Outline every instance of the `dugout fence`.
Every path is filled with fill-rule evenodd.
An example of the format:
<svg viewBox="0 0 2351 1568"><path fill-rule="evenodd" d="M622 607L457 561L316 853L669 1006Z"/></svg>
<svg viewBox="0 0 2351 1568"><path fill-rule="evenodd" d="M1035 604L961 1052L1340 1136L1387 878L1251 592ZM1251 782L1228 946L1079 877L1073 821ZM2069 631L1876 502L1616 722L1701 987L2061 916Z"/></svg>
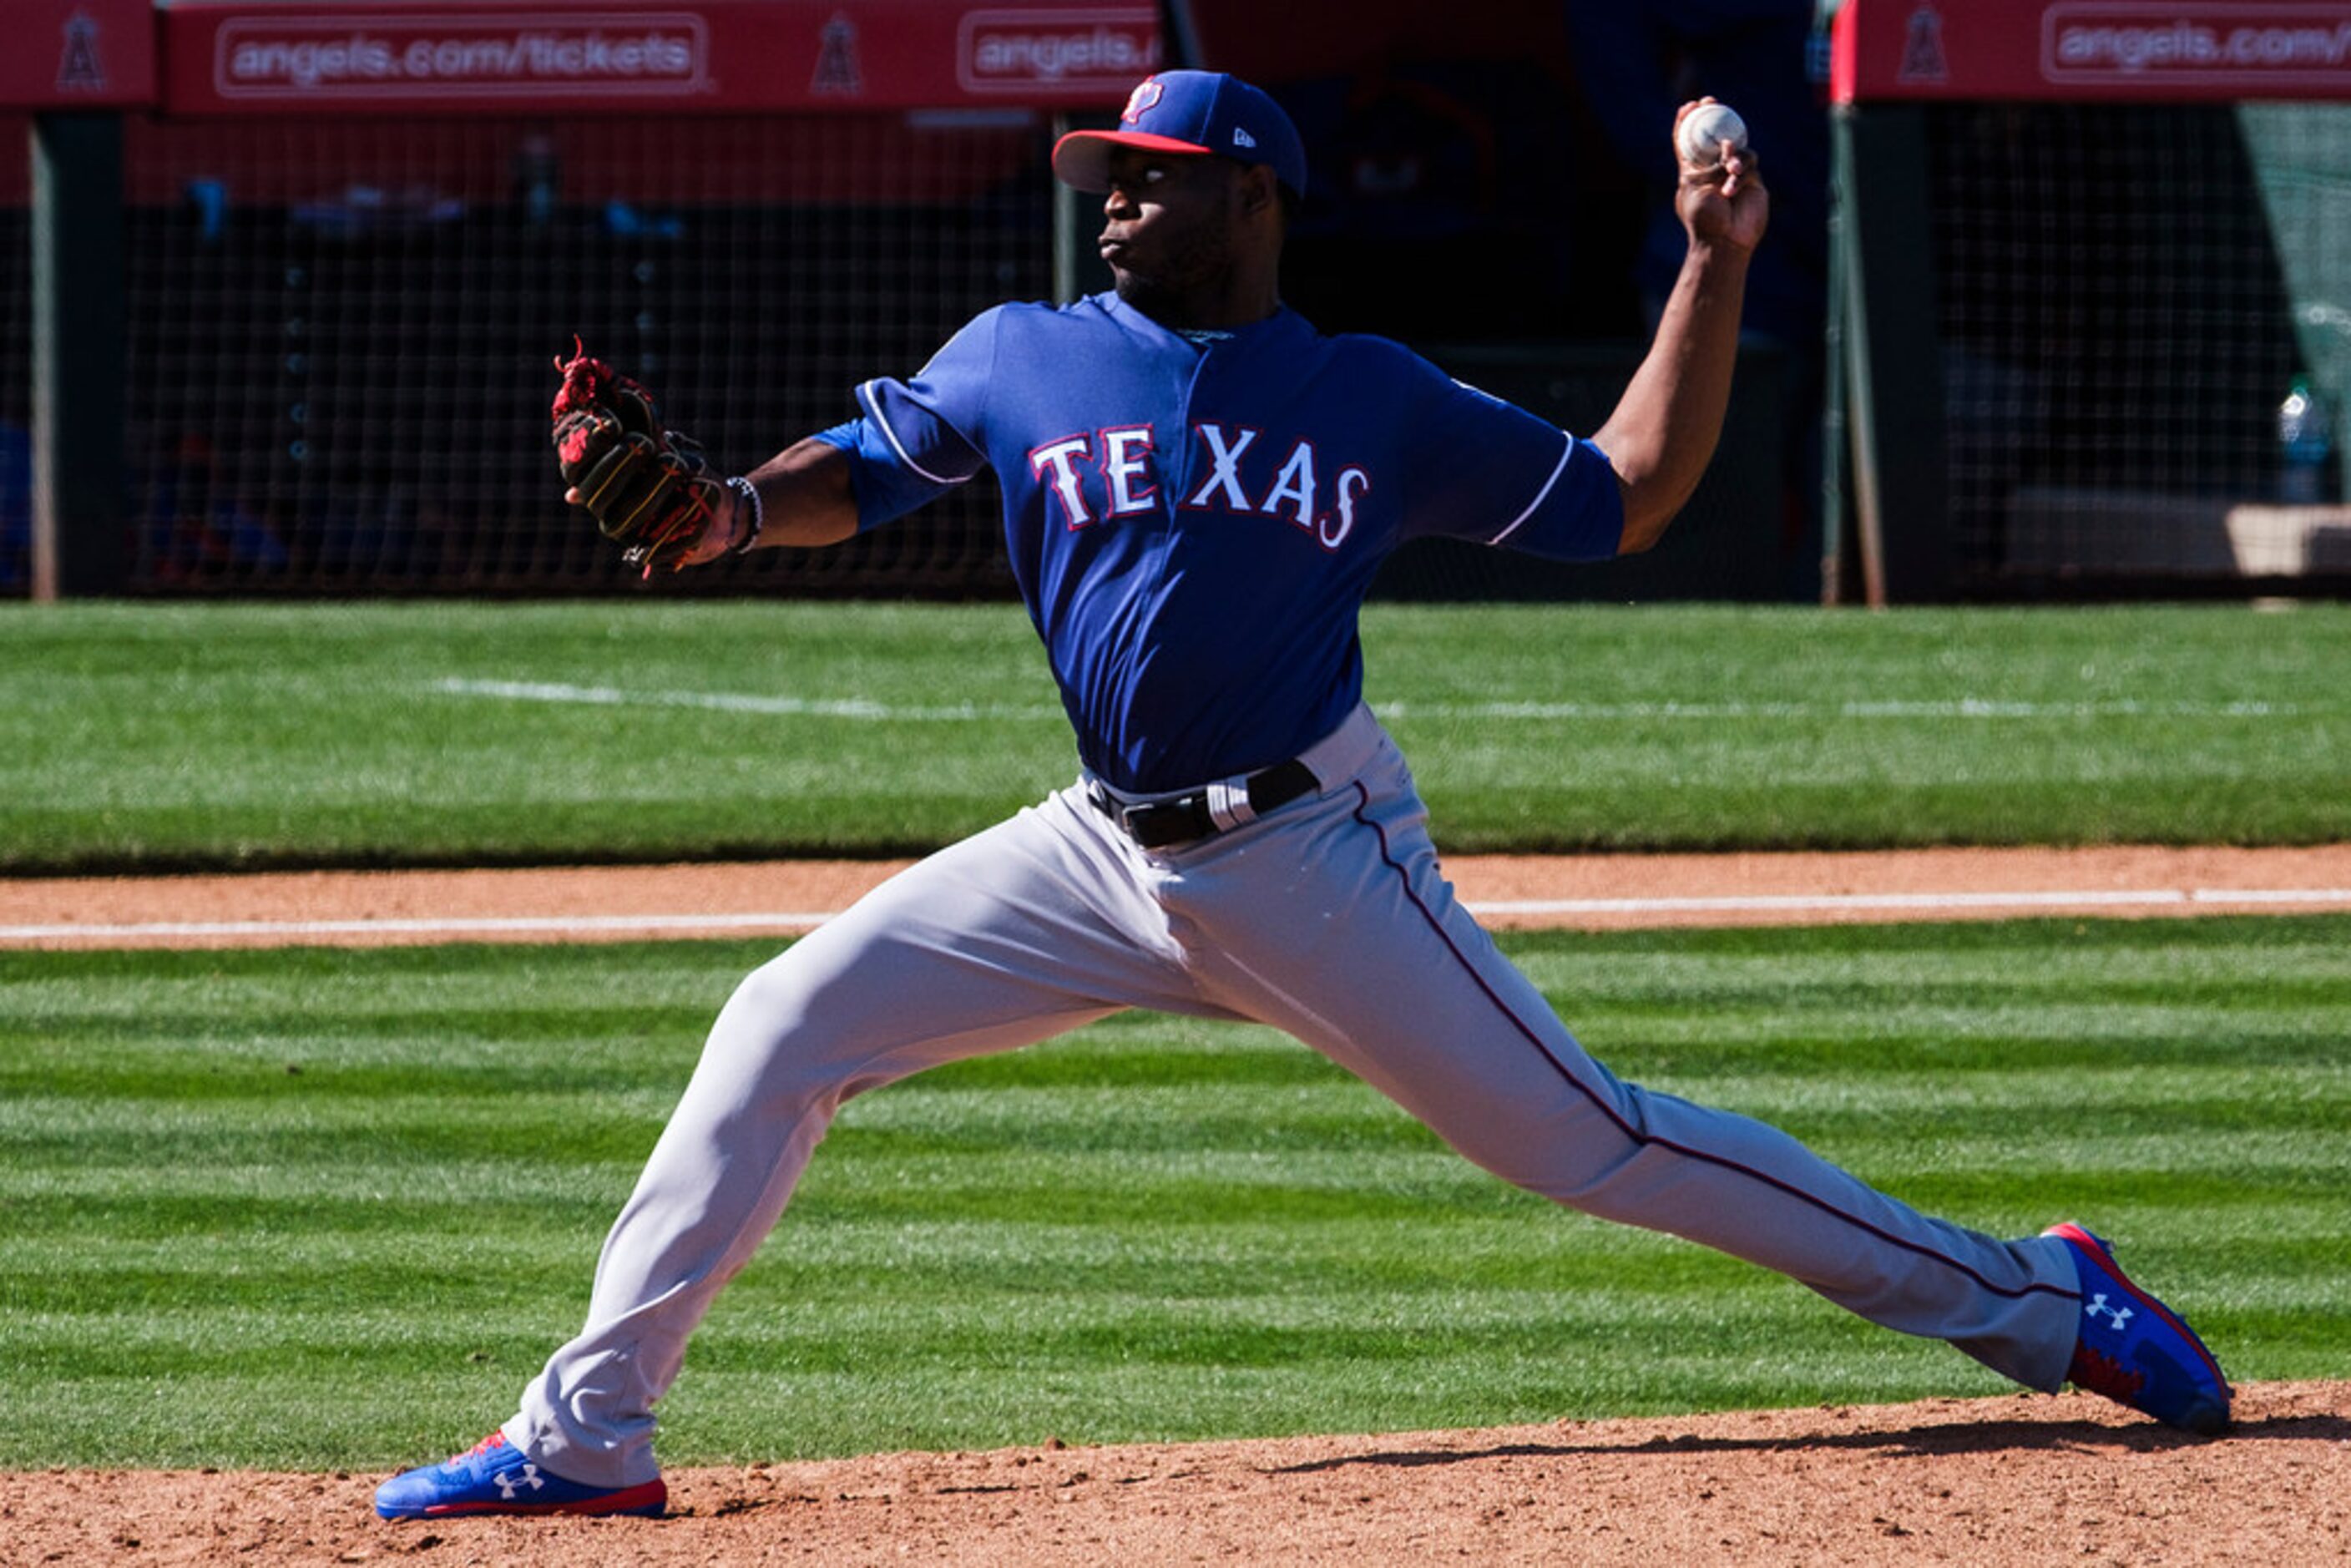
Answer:
<svg viewBox="0 0 2351 1568"><path fill-rule="evenodd" d="M18 48L0 55L0 102L41 105L0 131L34 143L55 188L104 195L42 235L31 190L0 163L0 239L16 271L0 271L0 595L92 593L610 592L633 586L615 555L551 498L539 409L573 331L657 387L671 415L733 468L847 413L854 380L912 367L972 311L1003 298L1065 298L1093 286L1044 153L1066 117L1108 113L1158 55L1158 8L1045 0L1013 9L946 0L697 0L654 13L621 0L476 7L404 0L362 10L250 0L22 0ZM1805 546L1787 480L1792 432L1771 349L1750 354L1735 424L1667 553L1573 572L1431 542L1398 556L1379 591L1427 598L1787 598ZM801 557L772 551L665 583L664 591L1008 595L991 487L985 481L874 537ZM1489 135L1557 136L1553 114L1396 114L1449 96L1443 81L1408 81L1360 105L1328 79L1311 87L1324 144L1360 160L1384 188L1417 156L1410 129L1440 126L1448 178L1475 175ZM1638 354L1627 342L1536 343L1520 354L1447 340L1422 344L1440 361L1579 430L1599 423ZM1510 275L1536 288L1562 280L1557 233L1521 221ZM1539 104L1557 85L1517 60L1514 95ZM1406 239L1447 210L1390 204ZM1377 273L1356 246L1324 246L1340 267ZM1457 99L1502 74L1453 82Z"/></svg>
<svg viewBox="0 0 2351 1568"><path fill-rule="evenodd" d="M1157 8L1045 1L1017 10L942 0L705 0L655 13L616 0L494 11L408 0L369 12L195 0L21 0L16 48L0 52L0 103L33 104L70 177L120 191L93 252L123 257L112 330L48 334L31 306L41 278L87 302L99 280L58 273L25 165L0 162L0 596L33 592L41 517L67 519L65 556L98 557L79 590L155 593L622 591L617 557L550 499L539 411L573 332L655 384L675 421L739 468L790 435L847 417L855 380L912 367L973 311L1002 298L1066 297L1082 283L1044 156L1061 116L1104 113L1158 55ZM1837 218L1825 445L1826 598L1876 602L2206 591L2332 593L2351 589L2344 455L2351 428L2351 5L2338 0L1848 0L1836 16ZM1463 552L1404 559L1383 591L1437 597L1784 597L1771 505L1813 409L1782 407L1749 366L1723 454L1666 555L1574 575L1510 569ZM997 595L1009 590L986 481L888 530L823 553L775 552L681 578L671 591ZM1529 357L1474 349L1441 362L1584 429L1623 383L1620 345ZM42 441L100 447L110 486L40 497ZM2301 385L2317 411L2298 447L2281 440L2280 404ZM43 142L23 114L0 118L0 140Z"/></svg>
<svg viewBox="0 0 2351 1568"><path fill-rule="evenodd" d="M2143 4L2113 0L1851 0L1836 20L1836 166L1829 579L1831 596L1873 602L2196 592L2338 593L2351 588L2351 519L2342 466L2351 382L2351 5ZM2297 444L2281 429L2282 406L2301 390L2311 415Z"/></svg>
<svg viewBox="0 0 2351 1568"><path fill-rule="evenodd" d="M601 121L345 120L136 126L129 143L129 306L135 590L231 585L276 591L598 591L628 581L615 551L552 497L545 408L574 336L656 389L667 414L731 470L749 468L791 434L852 417L851 386L884 366L906 374L970 316L996 300L1051 292L1050 194L1042 177L1049 120L1019 114L930 126L900 115L795 115ZM788 573L799 592L839 591L883 580L905 593L982 593L1006 584L989 486L981 484L836 551L770 552L693 577L705 592Z"/></svg>
<svg viewBox="0 0 2351 1568"><path fill-rule="evenodd" d="M729 468L748 468L789 437L852 416L852 386L872 373L908 373L978 308L1070 288L1046 158L1057 124L1114 106L1157 58L1154 7L1040 0L1015 9L912 0L846 7L804 0L703 0L660 10L613 0L490 8L402 3L360 11L195 0L28 0L20 49L0 63L0 101L41 106L0 120L0 136L36 147L34 164L0 167L0 595L35 588L35 450L96 425L117 425L120 458L100 458L123 496L45 497L64 536L45 557L102 592L617 592L634 580L613 550L552 497L545 410L575 336L656 389L667 415ZM983 480L894 528L824 552L772 551L682 578L670 591L724 592L786 578L796 593L878 591L948 596L1008 592L990 484ZM111 197L119 233L43 234L41 179ZM101 299L66 259L116 247L120 287ZM119 319L120 371L84 350L101 317ZM31 297L50 290L46 334Z"/></svg>
<svg viewBox="0 0 2351 1568"><path fill-rule="evenodd" d="M22 594L29 588L33 479L31 427L32 374L30 212L24 201L0 201L0 596ZM30 128L27 116L0 114L0 148L28 145Z"/></svg>
<svg viewBox="0 0 2351 1568"><path fill-rule="evenodd" d="M197 594L625 592L636 585L616 553L554 498L543 411L573 333L657 390L671 418L736 470L853 411L849 388L869 374L909 372L972 313L1003 298L1067 298L1109 282L1091 255L1092 205L1050 183L1049 145L1072 117L1108 116L1157 51L1157 9L1060 3L1002 10L944 0L880 0L851 9L798 0L701 0L656 15L611 0L487 11L410 0L362 14L232 0L37 0L54 14L58 102L78 106L101 78L120 107L68 170L71 183L120 193L113 231L83 241L122 256L120 298L121 382L104 382L77 328L53 344L57 382L38 396L18 377L0 391L0 434L78 400L53 426L84 432L119 425L121 458L85 452L126 499L85 494L78 524L49 559L90 568L61 591ZM1788 597L1785 437L1772 351L1750 352L1736 426L1667 554L1575 571L1431 541L1398 555L1378 586L1395 598ZM662 592L1011 596L992 481L982 480L885 530L822 552L770 552L686 574ZM1561 169L1552 78L1515 61L1451 83L1457 96L1507 78L1526 111L1397 119L1398 107L1448 99L1444 83L1411 82L1353 105L1332 80L1305 89L1342 172L1352 153L1391 185L1433 124L1449 180L1474 174L1484 135L1510 126L1520 162ZM1597 426L1637 361L1636 343L1540 341L1517 353L1453 337L1422 344L1438 361L1577 430ZM1521 211L1507 258L1521 288L1564 288L1560 229ZM1361 238L1316 230L1311 214L1298 250L1330 297L1332 269L1375 272ZM588 47L633 48L662 81L582 84L556 68ZM0 593L32 591L37 557L23 509L0 518ZM1453 221L1400 200L1386 209L1406 255L1423 225ZM0 212L23 235L25 193L0 181ZM4 275L11 330L26 337L25 293ZM1383 278L1405 308L1436 282ZM151 40L149 81L137 82L128 41Z"/></svg>

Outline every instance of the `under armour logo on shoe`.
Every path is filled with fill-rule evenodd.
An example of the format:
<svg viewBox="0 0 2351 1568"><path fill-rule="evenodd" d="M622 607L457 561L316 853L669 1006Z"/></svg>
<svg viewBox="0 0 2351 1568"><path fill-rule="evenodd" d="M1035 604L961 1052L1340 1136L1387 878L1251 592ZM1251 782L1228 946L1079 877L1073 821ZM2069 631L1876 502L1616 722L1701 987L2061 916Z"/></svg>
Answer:
<svg viewBox="0 0 2351 1568"><path fill-rule="evenodd" d="M2099 1292L2085 1304L2085 1315L2093 1318L2104 1315L2109 1320L2112 1327L2119 1332L2134 1314L2134 1310L2128 1307L2112 1307L2107 1304L2107 1295L2104 1292Z"/></svg>
<svg viewBox="0 0 2351 1568"><path fill-rule="evenodd" d="M499 1471L494 1478L504 1500L514 1500L518 1495L517 1485L526 1486L534 1490L543 1488L544 1483L534 1462L526 1462L518 1471Z"/></svg>

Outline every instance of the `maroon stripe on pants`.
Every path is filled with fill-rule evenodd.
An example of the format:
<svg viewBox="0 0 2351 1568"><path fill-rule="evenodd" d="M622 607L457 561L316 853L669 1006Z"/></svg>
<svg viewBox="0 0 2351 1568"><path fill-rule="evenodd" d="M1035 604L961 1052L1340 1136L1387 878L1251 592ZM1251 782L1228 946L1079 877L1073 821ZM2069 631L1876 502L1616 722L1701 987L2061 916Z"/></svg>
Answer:
<svg viewBox="0 0 2351 1568"><path fill-rule="evenodd" d="M1353 785L1360 798L1353 817L1378 835L1382 861L1396 873L1405 894L1492 1004L1573 1089L1606 1117L1627 1139L1642 1146L1653 1146L1750 1177L1811 1206L1831 1218L1860 1229L1887 1244L1945 1265L1967 1276L1990 1293L2013 1299L2040 1292L2079 1300L2079 1292L2036 1281L2017 1289L1997 1285L1966 1264L1923 1245L1887 1231L1838 1207L1816 1195L1730 1158L1643 1133L1625 1121L1610 1100L1583 1082L1526 1021L1493 988L1414 889L1408 870L1394 854L1384 828L1368 814L1371 791L1359 780Z"/></svg>

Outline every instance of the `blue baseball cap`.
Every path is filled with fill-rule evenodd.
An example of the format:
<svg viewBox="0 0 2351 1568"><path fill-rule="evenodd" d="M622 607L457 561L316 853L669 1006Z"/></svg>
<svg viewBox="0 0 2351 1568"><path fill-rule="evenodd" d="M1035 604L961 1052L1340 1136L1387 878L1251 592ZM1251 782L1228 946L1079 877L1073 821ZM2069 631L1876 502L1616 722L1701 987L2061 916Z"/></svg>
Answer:
<svg viewBox="0 0 2351 1568"><path fill-rule="evenodd" d="M1081 191L1102 193L1110 188L1109 167L1113 148L1123 146L1180 153L1213 153L1247 164L1270 166L1294 194L1302 195L1306 182L1306 162L1301 137L1287 114L1262 89L1228 74L1184 69L1156 73L1135 86L1113 131L1075 131L1059 139L1051 156L1052 170L1062 182Z"/></svg>

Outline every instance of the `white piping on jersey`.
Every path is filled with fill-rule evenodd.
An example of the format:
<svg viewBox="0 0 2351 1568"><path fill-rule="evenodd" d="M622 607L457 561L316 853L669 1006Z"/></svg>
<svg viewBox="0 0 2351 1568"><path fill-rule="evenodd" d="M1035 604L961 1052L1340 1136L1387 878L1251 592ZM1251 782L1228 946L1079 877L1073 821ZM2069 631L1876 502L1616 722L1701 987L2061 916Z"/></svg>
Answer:
<svg viewBox="0 0 2351 1568"><path fill-rule="evenodd" d="M1489 546L1500 544L1520 528L1541 506L1554 486L1574 450L1574 438L1570 434L1561 458L1544 485L1526 508L1502 530L1487 542Z"/></svg>
<svg viewBox="0 0 2351 1568"><path fill-rule="evenodd" d="M940 485L957 485L967 482L972 476L948 477L935 475L914 461L896 435L870 392L873 382L870 381L857 387L857 397L871 419L883 432L902 463L927 480Z"/></svg>

